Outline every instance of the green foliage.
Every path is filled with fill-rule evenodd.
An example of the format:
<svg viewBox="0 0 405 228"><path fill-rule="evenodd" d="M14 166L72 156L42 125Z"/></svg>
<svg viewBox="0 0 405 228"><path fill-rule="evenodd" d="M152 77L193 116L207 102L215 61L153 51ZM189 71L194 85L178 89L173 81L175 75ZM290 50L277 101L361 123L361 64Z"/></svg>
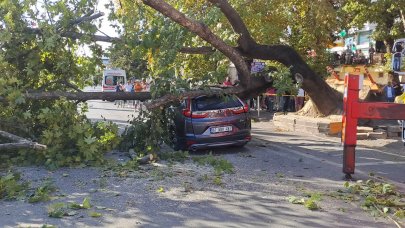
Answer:
<svg viewBox="0 0 405 228"><path fill-rule="evenodd" d="M310 210L319 210L320 208L320 206L316 203L321 200L322 200L321 195L318 193L311 193L307 194L307 196L309 198L299 198L295 196L288 196L286 200L293 204L296 204L305 205L303 206Z"/></svg>
<svg viewBox="0 0 405 228"><path fill-rule="evenodd" d="M344 185L346 191L342 192L343 193L350 196L359 196L362 200L361 207L366 211L367 211L374 216L378 216L393 215L399 218L402 218L403 212L405 209L404 194L397 191L395 187L391 184L379 182L372 180L368 180L365 182L361 181L351 184L347 181Z"/></svg>
<svg viewBox="0 0 405 228"><path fill-rule="evenodd" d="M192 157L193 161L202 166L205 165L210 165L214 168L216 176L223 174L223 173L227 173L229 174L234 173L234 168L232 164L233 163L231 163L225 159L221 158L217 158L212 155L212 153L211 153L208 155L196 157Z"/></svg>
<svg viewBox="0 0 405 228"><path fill-rule="evenodd" d="M133 148L138 155L140 156L151 153L157 153L159 150L162 142L169 142L168 121L169 121L164 111L159 109L148 112L141 112L140 115L133 120L130 127L126 129L123 135L123 139L121 145L121 150L127 150Z"/></svg>
<svg viewBox="0 0 405 228"><path fill-rule="evenodd" d="M89 216L91 217L98 218L96 217L100 217L103 215L101 213L93 211L91 211L90 213L89 211Z"/></svg>
<svg viewBox="0 0 405 228"><path fill-rule="evenodd" d="M87 209L91 208L90 199L86 197L86 199L85 197L81 205L81 208L86 209Z"/></svg>
<svg viewBox="0 0 405 228"><path fill-rule="evenodd" d="M21 182L20 175L20 174L9 171L6 175L2 176L0 176L0 199L13 200L17 199L22 198L25 196L28 186L28 182Z"/></svg>
<svg viewBox="0 0 405 228"><path fill-rule="evenodd" d="M90 199L86 197L81 204L75 203L69 203L67 204L63 202L54 203L48 206L48 216L51 217L57 218L61 218L65 216L72 216L77 214L78 213L69 209L71 209L75 210L84 209L89 209L92 207L90 203Z"/></svg>
<svg viewBox="0 0 405 228"><path fill-rule="evenodd" d="M122 163L115 164L117 163L111 164L107 164L106 169L108 170L112 170L115 174L116 175L120 177L127 177L129 174L130 173L135 171L139 169L139 162L136 160L138 159L132 159ZM105 188L107 184L105 179L103 179L103 183L100 183L100 187L103 188Z"/></svg>
<svg viewBox="0 0 405 228"><path fill-rule="evenodd" d="M59 203L55 203L48 206L48 216L50 217L57 218L61 218L66 215L67 215L68 211L68 208L66 204L62 202L57 202Z"/></svg>
<svg viewBox="0 0 405 228"><path fill-rule="evenodd" d="M349 0L344 3L342 8L342 12L345 17L343 17L346 21L348 27L353 26L359 29L363 28L365 22L374 23L377 25L372 35L375 40L384 41L392 44L393 40L404 37L405 33L403 21L401 21L401 14L400 9L404 9L405 5L404 1L391 0L379 1L365 1Z"/></svg>
<svg viewBox="0 0 405 228"><path fill-rule="evenodd" d="M164 188L161 186L156 190L158 193L162 193L165 192Z"/></svg>
<svg viewBox="0 0 405 228"><path fill-rule="evenodd" d="M40 134L39 138L39 142L48 145L48 149L36 156L32 156L33 152L21 151L20 155L28 159L35 159L34 162L44 162L48 167L52 168L85 162L95 164L101 164L104 159L103 154L107 151L118 145L119 141L118 132L118 128L115 124L102 122L92 123L81 113L77 113L75 105L71 102L59 100L52 107L39 110L34 121L42 126L35 130Z"/></svg>
<svg viewBox="0 0 405 228"><path fill-rule="evenodd" d="M45 202L50 200L51 199L50 194L56 191L56 188L51 181L45 181L41 186L36 189L34 195L33 195L28 198L28 202L30 203Z"/></svg>
<svg viewBox="0 0 405 228"><path fill-rule="evenodd" d="M221 176L215 176L213 180L213 184L220 186L224 185L223 184Z"/></svg>
<svg viewBox="0 0 405 228"><path fill-rule="evenodd" d="M277 93L278 95L282 95L287 93L292 94L296 94L298 89L294 83L294 82L291 75L290 69L279 64L274 62L267 61L266 63L266 67L265 71L268 72L270 68L271 69L273 68L277 69L276 71L272 71L268 73L273 79L274 80L273 85L277 89Z"/></svg>
<svg viewBox="0 0 405 228"><path fill-rule="evenodd" d="M79 0L43 2L34 0L16 1L4 0L0 5L0 35L1 39L0 58L0 97L4 98L5 102L0 104L0 128L47 145L48 149L39 153L28 150L11 151L8 156L12 162L22 164L34 163L46 165L51 168L82 163L98 164L102 162L104 152L110 149L118 144L117 127L112 124L104 123L92 124L83 114L87 107L78 108L75 103L63 99L55 101L35 101L27 100L21 95L30 90L49 91L57 90L70 92L91 84L97 67L101 65L101 48L86 36L79 39L71 39L60 36L62 34L80 30L84 34L94 34L97 30L94 21L86 20L79 23L73 21L95 9L96 0ZM87 45L92 52L91 56L79 55L80 45Z"/></svg>

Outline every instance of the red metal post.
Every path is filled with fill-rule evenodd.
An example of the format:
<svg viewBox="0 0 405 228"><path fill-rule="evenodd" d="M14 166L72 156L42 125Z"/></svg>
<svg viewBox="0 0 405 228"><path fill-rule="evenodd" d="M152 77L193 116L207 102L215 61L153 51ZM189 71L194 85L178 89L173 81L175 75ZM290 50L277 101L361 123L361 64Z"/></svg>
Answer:
<svg viewBox="0 0 405 228"><path fill-rule="evenodd" d="M353 116L352 113L356 113L357 111L359 96L359 76L347 74L345 77L345 83L344 106L344 112L342 121L343 125L342 134L342 142L344 147L343 156L343 172L348 175L354 174L355 166L355 150L357 139L357 125L358 121L357 117Z"/></svg>
<svg viewBox="0 0 405 228"><path fill-rule="evenodd" d="M355 166L355 150L357 138L357 129L358 119L382 119L405 120L405 105L385 102L359 102L359 92L362 86L362 78L363 76L346 74L345 78L344 107L344 111L342 117L342 143L344 147L343 156L343 172L347 175L354 174Z"/></svg>

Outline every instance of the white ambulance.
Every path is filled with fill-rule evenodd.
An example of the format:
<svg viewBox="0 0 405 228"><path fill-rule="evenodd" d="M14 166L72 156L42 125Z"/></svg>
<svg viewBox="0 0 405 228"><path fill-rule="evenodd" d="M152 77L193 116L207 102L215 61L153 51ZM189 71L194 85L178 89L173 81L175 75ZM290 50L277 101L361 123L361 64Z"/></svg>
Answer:
<svg viewBox="0 0 405 228"><path fill-rule="evenodd" d="M119 69L107 69L103 71L102 90L102 92L115 92L116 90L116 86L121 83L123 85L125 85L127 80L126 79L126 74L125 70Z"/></svg>

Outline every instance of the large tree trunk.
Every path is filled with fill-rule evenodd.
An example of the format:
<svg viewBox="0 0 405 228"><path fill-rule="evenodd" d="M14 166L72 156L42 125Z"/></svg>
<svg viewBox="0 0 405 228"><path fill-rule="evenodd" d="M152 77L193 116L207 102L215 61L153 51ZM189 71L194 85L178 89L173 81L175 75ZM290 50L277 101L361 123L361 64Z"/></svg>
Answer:
<svg viewBox="0 0 405 228"><path fill-rule="evenodd" d="M275 60L287 66L291 66L291 72L294 77L302 77L302 87L307 93L321 114L328 115L337 112L342 109L342 100L341 100L338 92L333 89L307 65L297 52L289 46L281 45L273 45L273 46L253 44L247 50L243 50L243 54L252 58L267 60Z"/></svg>
<svg viewBox="0 0 405 228"><path fill-rule="evenodd" d="M263 45L257 44L251 36L241 17L231 5L225 0L208 0L219 8L228 20L235 32L239 35L237 51L232 51L228 45L199 22L192 20L180 12L163 0L142 0L144 4L148 5L182 26L194 33L212 45L230 59L235 65L238 71L243 90L240 94L244 96L250 96L254 93L262 92L268 87L272 85L271 81L263 77L259 79L252 78L249 72L246 71L246 65L244 61L241 61L241 56L257 59L278 61L286 66L291 68L293 78L299 77L303 79L302 83L302 87L308 94L322 115L329 115L341 109L342 105L338 95L323 79L316 75L294 49L285 45Z"/></svg>

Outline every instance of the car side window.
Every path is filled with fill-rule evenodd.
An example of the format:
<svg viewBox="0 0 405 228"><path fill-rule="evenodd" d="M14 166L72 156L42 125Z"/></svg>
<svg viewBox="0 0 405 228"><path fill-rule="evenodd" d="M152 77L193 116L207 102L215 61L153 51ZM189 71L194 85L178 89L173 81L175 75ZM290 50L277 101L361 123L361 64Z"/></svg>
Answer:
<svg viewBox="0 0 405 228"><path fill-rule="evenodd" d="M187 107L187 103L186 102L188 101L184 100L180 103L180 108L184 109L185 108Z"/></svg>

